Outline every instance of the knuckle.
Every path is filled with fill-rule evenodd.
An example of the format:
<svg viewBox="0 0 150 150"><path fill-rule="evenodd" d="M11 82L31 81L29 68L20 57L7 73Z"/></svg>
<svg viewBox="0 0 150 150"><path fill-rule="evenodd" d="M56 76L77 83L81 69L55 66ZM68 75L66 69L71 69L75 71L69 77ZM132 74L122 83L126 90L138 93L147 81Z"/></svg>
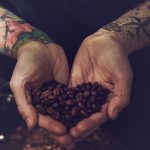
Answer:
<svg viewBox="0 0 150 150"><path fill-rule="evenodd" d="M85 126L83 126L83 125L79 123L77 126L78 131L81 133L85 132L86 130Z"/></svg>
<svg viewBox="0 0 150 150"><path fill-rule="evenodd" d="M13 80L10 80L9 85L10 88L13 89L15 84Z"/></svg>
<svg viewBox="0 0 150 150"><path fill-rule="evenodd" d="M56 126L55 128L55 132L59 135L61 135L65 133L65 128L64 127Z"/></svg>
<svg viewBox="0 0 150 150"><path fill-rule="evenodd" d="M11 79L11 80L9 84L10 88L13 90L23 87L25 87L27 82L27 81L28 80L24 79L20 81L16 79Z"/></svg>
<svg viewBox="0 0 150 150"><path fill-rule="evenodd" d="M13 90L14 90L19 87L19 83L15 80L11 80L9 84L9 85L12 91Z"/></svg>
<svg viewBox="0 0 150 150"><path fill-rule="evenodd" d="M60 138L60 142L64 145L70 145L72 141L70 141L72 140L65 136Z"/></svg>
<svg viewBox="0 0 150 150"><path fill-rule="evenodd" d="M68 143L68 139L66 139L66 136L61 136L53 135L53 137L55 140L56 141L63 145L67 145Z"/></svg>

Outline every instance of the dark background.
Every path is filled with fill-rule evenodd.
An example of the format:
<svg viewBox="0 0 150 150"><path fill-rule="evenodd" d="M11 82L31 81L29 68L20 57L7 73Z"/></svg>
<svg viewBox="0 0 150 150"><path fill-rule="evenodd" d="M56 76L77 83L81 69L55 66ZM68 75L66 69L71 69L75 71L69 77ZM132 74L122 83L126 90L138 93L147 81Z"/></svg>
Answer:
<svg viewBox="0 0 150 150"><path fill-rule="evenodd" d="M47 0L43 1L31 0L7 0L2 3L8 8L29 22L33 25L39 28L47 33L57 42L63 46L66 52L69 61L70 67L73 61L76 52L83 39L87 36L98 30L102 26L110 21L115 19L128 10L132 8L142 1L136 1L130 0L122 1L118 0L114 1L107 0L103 1L97 0L93 1L87 0ZM140 50L129 56L134 75L133 86L131 96L131 102L129 106L121 113L117 120L112 122L110 121L103 126L104 129L107 130L123 143L131 150L150 150L150 108L150 90L149 86L150 82L150 47ZM15 61L1 55L0 58L0 73L1 77L9 81L12 72L15 65ZM5 127L5 130L9 128L10 129L6 131L11 131L11 120L8 119L10 114L15 123L19 122L16 118L16 112L13 116L13 110L7 114L3 112L1 113L0 128ZM1 92L9 91L7 88ZM13 128L13 122L12 125Z"/></svg>
<svg viewBox="0 0 150 150"><path fill-rule="evenodd" d="M95 32L99 29L104 25L119 17L126 12L144 1L145 0L0 0L0 3L4 5L5 7L24 19L32 25L40 29L46 33L55 41L61 45L64 49L68 58L69 63L71 67L73 60L75 55L78 49L84 38L90 35Z"/></svg>

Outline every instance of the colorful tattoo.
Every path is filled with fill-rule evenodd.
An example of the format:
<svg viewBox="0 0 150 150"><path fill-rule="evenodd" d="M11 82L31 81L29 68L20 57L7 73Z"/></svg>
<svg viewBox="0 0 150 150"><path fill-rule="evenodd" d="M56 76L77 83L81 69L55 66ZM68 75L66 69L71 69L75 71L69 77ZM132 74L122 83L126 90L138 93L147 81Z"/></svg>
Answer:
<svg viewBox="0 0 150 150"><path fill-rule="evenodd" d="M134 50L142 48L150 44L150 7L150 1L148 1L144 3L131 10L122 16L118 19L104 26L103 29L110 31L114 31L118 33L125 39L128 46L131 50Z"/></svg>
<svg viewBox="0 0 150 150"><path fill-rule="evenodd" d="M15 58L17 54L17 50L23 45L28 42L33 40L38 41L45 43L49 43L52 42L48 35L36 28L27 23L23 20L19 18L9 11L1 7L0 8L0 52L4 54L12 57Z"/></svg>

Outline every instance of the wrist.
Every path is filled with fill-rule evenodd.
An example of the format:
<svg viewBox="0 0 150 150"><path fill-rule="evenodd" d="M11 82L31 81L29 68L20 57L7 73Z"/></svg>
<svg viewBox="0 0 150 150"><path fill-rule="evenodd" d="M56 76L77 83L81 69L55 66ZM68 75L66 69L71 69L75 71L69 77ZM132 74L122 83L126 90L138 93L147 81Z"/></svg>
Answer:
<svg viewBox="0 0 150 150"><path fill-rule="evenodd" d="M129 48L131 47L127 44L127 41L122 37L124 36L122 36L118 33L114 31L109 31L102 28L96 32L95 35L108 37L110 39L117 42L122 48L123 46L123 50L124 49L126 54L128 55L133 51Z"/></svg>
<svg viewBox="0 0 150 150"><path fill-rule="evenodd" d="M32 54L35 53L39 52L46 53L46 45L41 42L37 41L29 41L23 45L19 48L18 49L16 57L17 59L23 54L27 52Z"/></svg>
<svg viewBox="0 0 150 150"><path fill-rule="evenodd" d="M18 52L18 50L22 47L27 44L28 46L28 43L34 43L33 45L33 46L37 45L35 43L43 43L45 45L49 43L55 42L47 35L47 34L38 29L34 27L30 26L30 32L21 32L17 38L17 40L14 44L10 50L13 58L17 58Z"/></svg>
<svg viewBox="0 0 150 150"><path fill-rule="evenodd" d="M50 70L53 68L50 66L54 66L56 62L58 55L62 55L64 52L62 47L55 43L44 44L44 43L37 41L31 41L27 43L18 49L17 58L18 59L23 55L27 55L29 57L34 57L34 59L38 61L38 59L36 59L40 56L43 56L44 60L47 61L49 65L47 66L51 67L48 69Z"/></svg>

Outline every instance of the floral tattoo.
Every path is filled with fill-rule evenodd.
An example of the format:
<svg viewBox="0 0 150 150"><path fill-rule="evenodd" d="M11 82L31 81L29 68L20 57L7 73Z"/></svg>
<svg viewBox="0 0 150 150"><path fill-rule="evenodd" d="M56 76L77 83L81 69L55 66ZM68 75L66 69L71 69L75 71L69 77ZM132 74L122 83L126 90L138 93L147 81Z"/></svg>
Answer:
<svg viewBox="0 0 150 150"><path fill-rule="evenodd" d="M23 20L19 18L9 11L1 7L0 8L0 52L4 54L12 57L15 58L17 54L17 50L23 45L28 42L33 40L38 41L45 43L49 43L52 42L48 35L36 28L32 26Z"/></svg>

